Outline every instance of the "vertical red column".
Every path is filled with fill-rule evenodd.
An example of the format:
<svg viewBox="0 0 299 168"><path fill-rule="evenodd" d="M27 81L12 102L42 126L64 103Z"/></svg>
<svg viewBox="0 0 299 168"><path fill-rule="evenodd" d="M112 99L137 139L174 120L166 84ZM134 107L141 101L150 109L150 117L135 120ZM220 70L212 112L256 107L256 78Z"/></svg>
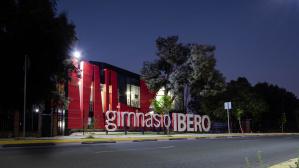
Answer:
<svg viewBox="0 0 299 168"><path fill-rule="evenodd" d="M118 85L117 74L116 72L111 70L111 80L112 92L112 96L111 100L112 100L111 102L112 110L115 111L117 110L118 100Z"/></svg>
<svg viewBox="0 0 299 168"><path fill-rule="evenodd" d="M95 121L94 126L96 129L100 129L104 128L104 123L102 103L101 93L100 82L100 67L97 65L93 65L94 82L93 97L94 117Z"/></svg>
<svg viewBox="0 0 299 168"><path fill-rule="evenodd" d="M78 77L77 72L70 72L69 75L71 79L69 83L68 84L68 96L70 101L68 107L68 125L67 123L68 129L77 129L82 128L82 122L80 106L80 100L79 87L79 83L80 79ZM73 64L78 68L78 62L77 60L73 60Z"/></svg>
<svg viewBox="0 0 299 168"><path fill-rule="evenodd" d="M90 109L89 110L90 104L91 88L92 80L93 68L92 64L88 63L89 62L84 62L83 65L82 72L83 70L82 77L82 93L83 111L83 118L84 128L86 128L88 124L88 116Z"/></svg>
<svg viewBox="0 0 299 168"><path fill-rule="evenodd" d="M104 108L104 112L107 112L109 109L109 91L110 75L110 70L108 69L104 69L105 77L105 93Z"/></svg>

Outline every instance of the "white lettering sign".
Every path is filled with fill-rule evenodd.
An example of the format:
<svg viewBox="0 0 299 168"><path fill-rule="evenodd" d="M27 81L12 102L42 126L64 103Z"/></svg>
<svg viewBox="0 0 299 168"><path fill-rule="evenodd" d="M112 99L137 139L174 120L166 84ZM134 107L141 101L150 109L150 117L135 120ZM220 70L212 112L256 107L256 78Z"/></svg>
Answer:
<svg viewBox="0 0 299 168"><path fill-rule="evenodd" d="M211 127L211 123L210 118L206 115L201 116L196 114L194 114L172 113L172 117L169 115L163 115L146 113L146 114L139 112L126 112L106 111L106 122L105 127L107 131L116 131L118 127L125 127L123 126L132 127L145 127L149 128L156 127L154 128L164 127L168 129L172 126L173 131L184 132L186 131L191 132L209 132Z"/></svg>

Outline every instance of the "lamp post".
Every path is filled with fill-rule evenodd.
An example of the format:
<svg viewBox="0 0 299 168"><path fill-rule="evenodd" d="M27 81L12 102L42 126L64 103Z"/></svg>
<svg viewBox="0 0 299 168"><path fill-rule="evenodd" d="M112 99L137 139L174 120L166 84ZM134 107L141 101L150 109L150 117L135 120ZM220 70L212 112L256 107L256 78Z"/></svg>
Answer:
<svg viewBox="0 0 299 168"><path fill-rule="evenodd" d="M25 55L24 68L24 90L23 105L23 137L27 136L26 135L26 105L27 91L26 93L27 89L27 55Z"/></svg>
<svg viewBox="0 0 299 168"><path fill-rule="evenodd" d="M229 135L231 133L230 126L230 117L229 110L232 109L232 103L230 102L225 102L224 105L224 109L228 110L227 111L227 119L228 125L227 123L228 130Z"/></svg>

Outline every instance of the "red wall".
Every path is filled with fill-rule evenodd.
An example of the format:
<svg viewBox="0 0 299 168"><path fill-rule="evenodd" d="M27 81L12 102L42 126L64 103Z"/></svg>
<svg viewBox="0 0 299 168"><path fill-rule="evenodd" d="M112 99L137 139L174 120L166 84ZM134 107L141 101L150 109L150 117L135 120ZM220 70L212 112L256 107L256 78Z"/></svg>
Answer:
<svg viewBox="0 0 299 168"><path fill-rule="evenodd" d="M68 123L67 125L69 129L82 128L82 122L80 106L80 105L79 86L79 84L78 86L79 81L78 77L77 72L71 72L70 74L71 80L68 85L68 95L70 102L69 101L68 112ZM78 65L78 64L75 60L73 64Z"/></svg>
<svg viewBox="0 0 299 168"><path fill-rule="evenodd" d="M92 64L88 63L89 62L84 62L83 65L83 74L82 78L83 80L82 84L83 84L82 88L83 104L83 111L84 123L84 127L87 128L88 120L89 109L90 103L91 90L92 78L93 72L93 68Z"/></svg>
<svg viewBox="0 0 299 168"><path fill-rule="evenodd" d="M112 110L115 111L117 110L118 100L118 85L117 74L116 72L111 70L110 73L111 71L110 75L112 76L110 76L112 88L112 96L111 100Z"/></svg>
<svg viewBox="0 0 299 168"><path fill-rule="evenodd" d="M104 128L104 119L102 107L101 89L100 86L100 67L95 65L93 65L93 72L94 82L93 89L94 87L93 94L93 98L94 118L95 122L94 123L94 127L97 128Z"/></svg>
<svg viewBox="0 0 299 168"><path fill-rule="evenodd" d="M105 121L105 112L110 109L110 110L121 111L136 112L136 111L145 113L149 112L150 101L154 98L155 94L150 92L147 87L144 81L140 79L140 108L136 108L130 107L125 104L118 102L118 87L117 72L109 69L104 69L105 79L105 92L104 101L101 96L100 79L100 68L98 65L94 65L88 62L83 62L83 70L81 80L81 86L78 85L79 80L75 72L71 73L70 76L72 79L68 86L68 95L70 99L68 110L68 129L82 129L83 117L85 129L87 127L90 101L90 95L92 94L93 99L94 117L95 122L94 127L98 129L104 129ZM112 87L111 92L113 93L109 94L109 83ZM91 93L91 87L93 81L93 93ZM104 103L104 107L102 107L102 100Z"/></svg>

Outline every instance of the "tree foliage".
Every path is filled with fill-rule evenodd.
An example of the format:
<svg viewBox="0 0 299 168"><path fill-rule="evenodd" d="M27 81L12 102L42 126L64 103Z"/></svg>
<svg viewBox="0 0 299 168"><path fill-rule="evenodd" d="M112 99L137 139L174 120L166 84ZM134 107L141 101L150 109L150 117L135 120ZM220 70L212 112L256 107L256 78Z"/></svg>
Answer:
<svg viewBox="0 0 299 168"><path fill-rule="evenodd" d="M225 87L225 79L221 73L215 68L216 64L216 60L214 57L215 47L206 45L191 45L191 53L190 57L189 62L191 69L189 80L189 85L191 89L190 90L192 99L189 105L193 111L200 111L201 107L200 103L203 97L214 96L219 93L223 91Z"/></svg>
<svg viewBox="0 0 299 168"><path fill-rule="evenodd" d="M172 98L169 96L163 96L159 99L154 99L153 102L154 111L158 113L159 114L168 114L170 111L172 107Z"/></svg>
<svg viewBox="0 0 299 168"><path fill-rule="evenodd" d="M27 100L28 107L34 104L39 104L52 99L57 93L56 84L65 82L68 78L68 72L74 68L69 59L69 52L72 45L76 38L75 31L75 27L67 18L65 13L57 13L56 8L56 0L21 0L17 1L13 0L5 0L0 2L1 9L0 18L0 24L1 58L3 63L0 68L2 73L1 89L3 89L0 106L2 110L20 110L23 104L22 100L23 96L24 72L24 59L26 55L28 59Z"/></svg>
<svg viewBox="0 0 299 168"><path fill-rule="evenodd" d="M298 131L299 129L299 101L297 97L292 93L283 88L278 87L278 86L266 83L259 83L254 86L254 88L255 92L260 95L267 104L268 104L269 108L267 111L259 116L264 120L261 124L261 128L265 130L279 130L281 129L282 121L286 121L284 123L284 127L286 131Z"/></svg>
<svg viewBox="0 0 299 168"><path fill-rule="evenodd" d="M191 100L188 104L191 108L193 112L199 112L207 114L215 121L222 121L226 120L226 114L223 108L223 103L227 101L231 101L233 105L232 114L233 112L233 120L237 123L242 131L242 120L250 119L253 131L279 131L283 125L288 130L299 130L299 102L295 95L282 88L266 83L259 83L254 86L251 85L245 77L240 77L236 80L226 83L222 74L215 68L216 64L216 60L214 56L215 51L215 47L209 45L189 44L183 44L178 42L178 36L173 36L164 38L159 37L156 42L157 50L157 59L151 62L145 62L142 71L142 77L146 82L148 86L152 91L157 92L160 88L165 87L165 97L170 90L173 94L172 100L176 97L182 102L185 88L190 88ZM156 108L156 111L161 111L161 108ZM284 119L281 118L282 115L286 115Z"/></svg>
<svg viewBox="0 0 299 168"><path fill-rule="evenodd" d="M213 96L209 96L203 100L201 104L204 111L205 111L217 120L222 120L222 121L226 120L226 116L223 107L223 102L231 101L233 105L232 113L237 114L238 109L243 111L242 115L244 119L245 118L253 118L253 122L260 123L261 119L260 115L266 111L267 111L268 107L264 100L258 95L254 91L251 85L246 78L241 77L236 80L233 80L227 83L225 91L223 93ZM238 119L238 115L234 115L236 119Z"/></svg>
<svg viewBox="0 0 299 168"><path fill-rule="evenodd" d="M214 55L215 47L207 45L189 44L185 45L178 42L178 36L172 36L165 38L159 37L156 41L158 59L151 62L145 62L141 71L142 77L146 82L148 86L152 91L156 92L163 87L165 88L165 97L170 90L173 94L172 100L176 99L183 100L178 97L183 95L184 87L191 87L191 95L193 104L189 104L196 109L196 105L199 104L198 99L203 96L214 95L223 89L224 83L224 78L220 72L215 69L216 62Z"/></svg>
<svg viewBox="0 0 299 168"><path fill-rule="evenodd" d="M299 120L299 100L291 93L280 87L266 83L259 83L254 86L251 85L245 77L241 77L236 80L233 80L227 83L226 90L222 93L215 96L209 96L202 99L201 104L202 110L209 114L214 120L219 121L226 121L226 114L223 108L223 103L227 101L231 101L233 108L231 111L233 115L233 123L239 122L240 118L244 121L246 119L251 119L251 126L253 131L260 131L264 132L269 131L280 131L282 126L288 131L294 131L298 130ZM242 111L241 118L239 112Z"/></svg>
<svg viewBox="0 0 299 168"><path fill-rule="evenodd" d="M178 42L178 36L170 36L172 37L165 38L159 37L156 41L157 53L158 59L156 59L152 62L145 62L141 71L142 77L146 82L150 90L157 92L160 88L165 87L165 96L171 90L173 90L175 86L174 80L170 80L171 78L175 78L175 70L182 67L180 66L185 63L189 52L189 49L184 45Z"/></svg>

